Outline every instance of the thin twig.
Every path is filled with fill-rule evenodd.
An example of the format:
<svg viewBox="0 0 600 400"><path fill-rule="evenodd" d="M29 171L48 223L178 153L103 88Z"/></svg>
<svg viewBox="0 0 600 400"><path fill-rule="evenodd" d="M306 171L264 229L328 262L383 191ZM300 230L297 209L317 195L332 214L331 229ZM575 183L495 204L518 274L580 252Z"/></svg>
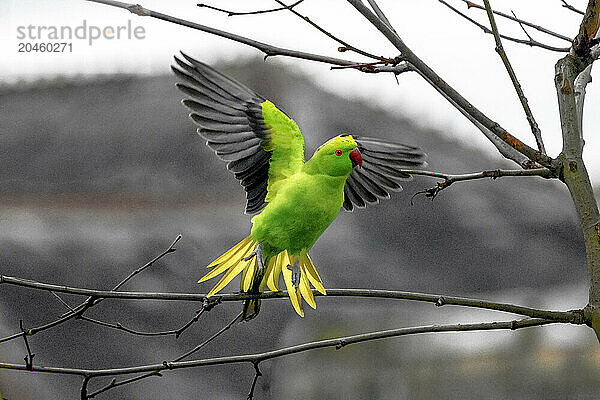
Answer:
<svg viewBox="0 0 600 400"><path fill-rule="evenodd" d="M28 329L27 332L30 336L45 330L50 329L67 321L82 316L89 308L98 304L103 298L98 298L90 294L88 298L77 306L73 308L67 305L67 306L71 311L63 315L55 321L36 327ZM177 242L181 235L179 235L177 239L163 253L144 265L141 269L145 269L150 265L166 255L174 251L173 247ZM132 273L113 288L112 292L114 292L135 275L140 272ZM22 333L16 333L0 339L0 343L16 339L21 336ZM4 277L0 276L0 284L4 283ZM57 289L62 286L54 285ZM61 290L54 290L57 292L61 292ZM54 289L48 289L51 291ZM56 297L58 296L54 293Z"/></svg>
<svg viewBox="0 0 600 400"><path fill-rule="evenodd" d="M27 354L24 358L25 363L27 368L27 370L31 371L33 367L33 359L35 355L31 351L31 349L27 338L28 334L28 330L24 329L22 320L19 321L19 322L22 333L24 340L27 352Z"/></svg>
<svg viewBox="0 0 600 400"><path fill-rule="evenodd" d="M529 106L528 101L526 97L514 70L503 47L502 43L495 20L492 9L488 0L483 0L485 5L495 41L496 46L495 49L499 55L505 67L520 101L537 144L539 150L542 154L546 154L545 148L543 142L540 129Z"/></svg>
<svg viewBox="0 0 600 400"><path fill-rule="evenodd" d="M262 10L243 12L238 12L226 10L202 3L197 4L198 7L202 7L221 12L225 13L229 16L234 16L253 15L271 13L276 12L287 9L291 9L299 4L305 0L299 0L294 3L288 6L284 6L280 8Z"/></svg>
<svg viewBox="0 0 600 400"><path fill-rule="evenodd" d="M162 376L159 371L153 371L151 372L121 381L117 381L114 379L107 385L88 395L88 398L92 398L99 394L116 387L124 385L147 378L153 376ZM239 320L243 313L241 311L236 317L217 332L200 344L172 361L171 363L178 362L191 355L199 350L215 339L229 329L233 324ZM165 362L162 364L166 365L171 364L169 363ZM200 314L204 309L204 308L198 313Z"/></svg>
<svg viewBox="0 0 600 400"><path fill-rule="evenodd" d="M422 170L402 170L404 172L415 175L421 175L435 177L444 179L444 182L439 182L435 187L416 193L414 197L420 194L425 194L426 197L429 197L433 200L440 192L456 182L466 181L489 178L494 179L502 177L512 177L537 176L548 179L551 178L556 178L548 168L536 168L534 169L508 170L495 169L497 170L488 170L475 173L463 174L446 174L437 172Z"/></svg>
<svg viewBox="0 0 600 400"><path fill-rule="evenodd" d="M562 6L572 11L582 15L586 15L584 14L586 13L576 8L568 3L564 0L561 0L563 4Z"/></svg>
<svg viewBox="0 0 600 400"><path fill-rule="evenodd" d="M126 283L136 275L140 273L161 259L168 254L175 252L176 250L174 247L183 235L179 234L166 250L139 268L130 273L129 275L112 288L112 291L116 291L122 287ZM95 305L103 299L97 298L93 299L90 296L87 300L74 308L68 307L71 309L71 313L64 314L60 317L65 317L73 313L77 313L80 308L85 304L89 304L89 306Z"/></svg>
<svg viewBox="0 0 600 400"><path fill-rule="evenodd" d="M90 399L100 394L109 390L117 387L126 385L152 376L162 377L162 374L158 371L154 371L145 374L122 380L123 381L117 381L116 378L113 378L110 383L102 388L87 395L86 399Z"/></svg>
<svg viewBox="0 0 600 400"><path fill-rule="evenodd" d="M290 6L288 6L280 0L273 0L284 7L282 9L288 9L292 13L303 20L310 24L314 28L328 37L342 45L342 47L338 49L341 51L352 51L358 54L384 62L385 64L389 64L394 63L393 59L383 57L374 55L366 51L360 49L350 44L329 32L314 22L307 16L301 14L295 10Z"/></svg>
<svg viewBox="0 0 600 400"><path fill-rule="evenodd" d="M168 254L176 251L176 248L174 247L177 243L182 237L180 233L171 244L164 252L157 256L141 267L135 270L131 273L113 288L112 290L115 291L117 290L135 276L143 271Z"/></svg>
<svg viewBox="0 0 600 400"><path fill-rule="evenodd" d="M194 317L188 322L179 328L171 330L154 332L139 331L124 326L120 323L111 323L99 320L82 315L78 316L77 318L94 324L119 330L135 335L142 336L164 336L173 335L177 338L194 323L197 322L204 311L208 311L218 304L218 301L205 298L202 308L196 312ZM75 310L63 299L53 291L49 292L55 296L58 300L70 310L73 311Z"/></svg>
<svg viewBox="0 0 600 400"><path fill-rule="evenodd" d="M34 372L77 375L93 377L124 375L147 372L157 372L168 370L180 369L213 365L220 365L245 362L254 363L316 349L331 347L341 349L348 345L382 339L396 337L428 333L455 332L483 331L494 330L515 330L530 327L559 323L559 321L535 318L527 318L519 320L457 324L418 326L376 331L367 333L314 341L270 351L258 353L211 358L187 361L167 362L129 367L106 369L85 369L54 367L33 367ZM0 369L25 370L25 365L6 363L0 363Z"/></svg>
<svg viewBox="0 0 600 400"><path fill-rule="evenodd" d="M520 27L524 33L529 39L533 41L534 40L532 37L525 28L523 22L522 24L521 20L518 20L516 15L514 11L511 8L511 13L512 13L514 17L517 21Z"/></svg>
<svg viewBox="0 0 600 400"><path fill-rule="evenodd" d="M238 315L216 333L206 340L189 351L176 358L173 362L178 362L188 357L196 352L215 339L223 333L229 329L240 319L244 312L240 312Z"/></svg>
<svg viewBox="0 0 600 400"><path fill-rule="evenodd" d="M254 362L253 365L255 370L255 374L251 387L249 394L248 392L247 400L252 400L253 398L254 392L258 378L263 375L262 374L259 368L259 366L260 362Z"/></svg>
<svg viewBox="0 0 600 400"><path fill-rule="evenodd" d="M367 0L373 10L379 19L389 27L393 32L397 33L396 31L381 9L378 5L375 0Z"/></svg>
<svg viewBox="0 0 600 400"><path fill-rule="evenodd" d="M527 40L517 38L504 35L501 35L502 38L516 43L527 45L533 47L539 47L551 51L566 53L569 51L569 47L557 47L548 45L538 41L529 39ZM489 28L475 20L451 5L444 0L437 0L446 6L463 18L467 20L481 29L487 34L492 34L492 32Z"/></svg>
<svg viewBox="0 0 600 400"><path fill-rule="evenodd" d="M87 394L87 389L89 382L89 380L92 378L89 376L84 376L80 392L80 396L81 400L88 400L89 398L89 396Z"/></svg>
<svg viewBox="0 0 600 400"><path fill-rule="evenodd" d="M531 23L525 20L519 19L513 12L513 16L504 13L499 11L493 10L493 13L500 16L513 21L517 22L521 25L525 25L539 31L549 35L566 41L570 43L572 42L572 38L550 30L539 25ZM461 0L466 3L468 8L474 8L484 10L486 10L485 6L480 5L468 0ZM531 37L529 38L534 41Z"/></svg>
<svg viewBox="0 0 600 400"><path fill-rule="evenodd" d="M551 311L503 303L445 295L389 290L367 289L328 289L325 298L332 297L359 297L382 298L419 301L437 303L440 297L445 298L445 304L488 309L533 317L569 322L578 324L582 322L578 311ZM78 288L37 282L20 278L9 277L0 275L0 283L11 284L45 290L53 290L59 292L83 295L92 295L98 298L131 299L142 300L149 299L171 301L204 301L207 295L195 293L173 293L106 291ZM287 290L278 292L268 292L252 295L245 293L220 294L213 297L217 301L237 301L256 298L267 299L288 298ZM314 296L321 296L318 291L313 290ZM8 338L0 339L0 343L12 339Z"/></svg>

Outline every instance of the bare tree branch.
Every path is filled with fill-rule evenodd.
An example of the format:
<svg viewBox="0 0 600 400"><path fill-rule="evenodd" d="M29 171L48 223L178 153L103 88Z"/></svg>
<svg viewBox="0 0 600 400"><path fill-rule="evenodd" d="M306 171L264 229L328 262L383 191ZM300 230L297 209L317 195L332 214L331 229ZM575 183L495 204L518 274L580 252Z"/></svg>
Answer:
<svg viewBox="0 0 600 400"><path fill-rule="evenodd" d="M220 357L187 361L167 362L129 367L106 369L85 369L54 367L34 367L31 371L55 374L79 375L86 377L94 377L124 375L147 372L157 373L161 371L215 365L219 365L245 362L254 364L267 360L320 348L334 347L340 349L348 345L381 339L427 333L454 332L483 331L490 330L513 330L556 323L561 323L557 321L537 318L528 318L519 320L460 324L434 325L399 328L372 332L310 342L261 353ZM7 363L0 363L0 369L19 370L26 370L26 365Z"/></svg>
<svg viewBox="0 0 600 400"><path fill-rule="evenodd" d="M387 25L374 14L359 0L347 0L352 5L392 43L400 52L404 60L410 63L421 76L448 99L451 99L451 103L463 113L471 116L473 120L477 121L476 127L483 126L510 147L530 160L554 171L557 164L550 157L530 147L509 133L496 122L492 120L471 104L459 93L447 83L413 52L394 31L390 30ZM525 162L512 151L492 140L492 141L504 156L518 163L523 167L528 168L535 166ZM489 138L485 130L481 131Z"/></svg>
<svg viewBox="0 0 600 400"><path fill-rule="evenodd" d="M550 311L495 302L451 296L402 291L367 289L327 289L327 297L366 297L421 301L437 304L442 299L442 305L453 305L487 309L512 313L536 318L555 319L561 321L566 321L578 324L582 323L580 314L575 311ZM24 279L5 276L0 275L0 284L4 283L57 292L92 296L96 298L102 298L146 300L148 299L172 301L203 301L207 298L205 294L187 293L130 292L120 291L107 291L87 289L42 283ZM287 290L279 292L265 292L259 295L254 295L238 293L222 294L210 297L218 302L231 301L237 301L255 298L267 299L288 298ZM313 290L314 296L322 296L318 291ZM11 338L0 339L0 343Z"/></svg>
<svg viewBox="0 0 600 400"><path fill-rule="evenodd" d="M425 196L434 199L440 192L456 182L467 181L487 178L496 179L502 177L513 177L536 176L548 179L555 177L551 171L546 168L536 168L532 169L510 170L502 170L498 169L494 170L488 170L475 173L461 174L448 174L423 170L405 170L401 171L411 174L435 177L444 179L444 181L438 183L435 187L416 193L415 196L419 194L425 194Z"/></svg>
<svg viewBox="0 0 600 400"><path fill-rule="evenodd" d="M547 45L541 42L534 40L530 37L526 40L512 37L504 35L499 35L504 39L517 43L527 45L533 47L539 47L551 51L565 53L569 51L569 47L558 47ZM468 21L480 28L484 33L489 34L494 33L489 28L475 20L451 5L444 0L437 0L457 14Z"/></svg>
<svg viewBox="0 0 600 400"><path fill-rule="evenodd" d="M521 25L525 25L539 31L549 35L566 41L570 43L572 42L572 39L565 35L560 34L543 27L518 18L513 13L513 16L504 13L499 11L493 10L492 12L495 14L510 20L517 22ZM468 0L461 0L466 3L468 8L475 8L483 10L486 10L486 7L472 2ZM530 38L532 41L534 40Z"/></svg>
<svg viewBox="0 0 600 400"><path fill-rule="evenodd" d="M546 153L539 127L529 106L528 101L512 67L512 66L504 49L500 38L489 0L483 0L487 11L488 16L495 40L496 45L495 49L501 58L506 69L523 108L528 122L537 144L539 151L544 154Z"/></svg>
<svg viewBox="0 0 600 400"><path fill-rule="evenodd" d="M126 3L113 0L85 0L91 2L98 3L125 9L139 16L147 16L184 26L228 39L257 49L264 53L266 58L272 56L284 56L314 61L334 65L347 66L361 64L360 62L347 60L321 55L278 47L228 32L175 17L157 12L143 7L137 4ZM365 72L394 72L394 65L384 65L381 71L378 66L362 69L358 67L354 68ZM403 66L398 72L404 72ZM395 59L389 59L391 62Z"/></svg>

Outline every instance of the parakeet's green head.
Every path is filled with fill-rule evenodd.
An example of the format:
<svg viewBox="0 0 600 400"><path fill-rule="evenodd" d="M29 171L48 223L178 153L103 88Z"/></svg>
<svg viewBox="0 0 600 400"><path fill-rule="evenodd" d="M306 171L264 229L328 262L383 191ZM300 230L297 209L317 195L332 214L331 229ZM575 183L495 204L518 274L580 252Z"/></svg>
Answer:
<svg viewBox="0 0 600 400"><path fill-rule="evenodd" d="M309 173L316 173L325 174L333 176L341 176L348 175L356 165L362 166L362 158L355 141L351 135L340 135L331 139L319 147L306 165Z"/></svg>

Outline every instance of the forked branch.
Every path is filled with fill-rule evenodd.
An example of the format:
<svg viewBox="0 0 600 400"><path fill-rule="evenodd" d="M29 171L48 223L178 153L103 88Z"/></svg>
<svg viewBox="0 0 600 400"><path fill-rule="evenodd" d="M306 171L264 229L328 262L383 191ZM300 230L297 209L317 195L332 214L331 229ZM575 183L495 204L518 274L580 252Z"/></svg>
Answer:
<svg viewBox="0 0 600 400"><path fill-rule="evenodd" d="M527 45L533 47L538 47L542 48L546 50L565 53L569 51L569 47L557 47L545 44L541 42L535 40L528 36L528 39L521 39L510 36L504 35L500 35L501 38L517 43ZM459 10L448 3L444 0L437 0L443 4L450 9L455 13L479 28L486 34L492 34L493 32L486 26L480 23Z"/></svg>
<svg viewBox="0 0 600 400"><path fill-rule="evenodd" d="M493 13L507 19L517 22L521 25L524 25L554 37L561 39L570 43L572 42L572 38L550 30L544 27L524 20L516 17L515 15L510 15L496 10L492 10ZM461 0L466 3L468 8L475 8L483 10L486 10L486 7L480 5L468 0Z"/></svg>

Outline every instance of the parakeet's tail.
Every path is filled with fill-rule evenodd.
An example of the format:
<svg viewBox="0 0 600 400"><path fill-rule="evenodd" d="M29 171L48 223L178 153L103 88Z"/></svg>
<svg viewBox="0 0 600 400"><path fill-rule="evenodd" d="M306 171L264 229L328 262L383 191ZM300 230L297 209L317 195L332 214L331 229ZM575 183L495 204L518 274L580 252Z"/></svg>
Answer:
<svg viewBox="0 0 600 400"><path fill-rule="evenodd" d="M257 241L248 236L207 266L213 269L197 282L200 283L217 276L221 273L225 273L213 288L208 292L207 297L211 297L221 290L234 278L241 273L240 291L243 293L254 294L262 293L265 286L274 291L279 291L279 276L283 274L285 284L293 307L298 314L303 317L302 298L313 308L317 307L310 286L315 287L321 294L326 294L321 280L307 252L303 252L298 255L291 255L285 250L265 260L265 268L261 271L258 267ZM260 312L261 299L249 299L244 301L242 320L247 321L252 319Z"/></svg>

